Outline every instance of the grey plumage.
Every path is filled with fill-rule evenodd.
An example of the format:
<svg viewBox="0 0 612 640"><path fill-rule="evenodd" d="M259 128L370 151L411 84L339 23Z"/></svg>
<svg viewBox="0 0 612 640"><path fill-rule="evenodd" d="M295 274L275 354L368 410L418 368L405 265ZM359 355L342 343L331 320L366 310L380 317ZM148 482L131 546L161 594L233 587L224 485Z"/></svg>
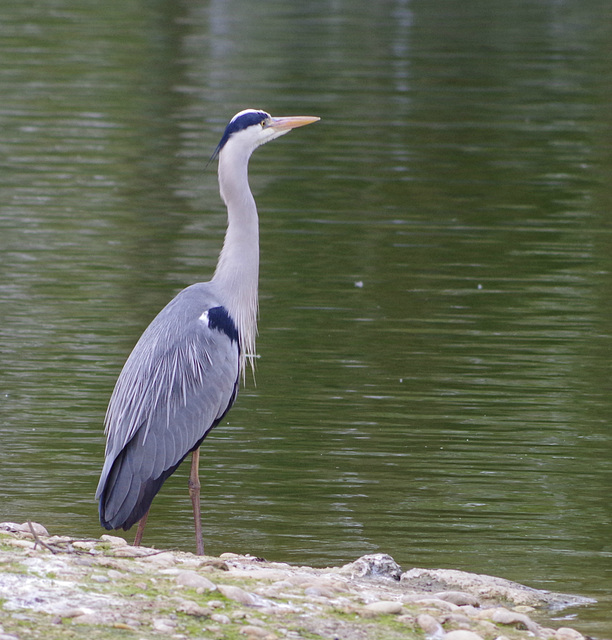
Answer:
<svg viewBox="0 0 612 640"><path fill-rule="evenodd" d="M108 529L129 528L140 520L136 543L140 541L151 502L165 481L189 453L193 452L190 490L194 511L198 553L204 553L200 522L198 465L200 444L213 427L219 423L236 399L240 376L255 351L259 254L257 209L248 184L248 161L254 149L294 128L314 122L319 118L309 117L272 118L267 112L249 109L236 114L230 122L215 153L219 158L218 172L220 192L228 210L228 227L215 274L210 282L192 285L179 293L158 315L144 332L125 363L110 400L105 420L107 437L105 460L97 490L101 525Z"/></svg>
<svg viewBox="0 0 612 640"><path fill-rule="evenodd" d="M211 309L223 309L210 283L192 285L180 293L162 310L145 331L126 362L112 395L107 412L108 437L106 459L98 489L101 522L107 529L118 528L128 529L146 513L153 498L165 480L223 417L236 397L239 375L239 343L220 328L212 328L206 314Z"/></svg>

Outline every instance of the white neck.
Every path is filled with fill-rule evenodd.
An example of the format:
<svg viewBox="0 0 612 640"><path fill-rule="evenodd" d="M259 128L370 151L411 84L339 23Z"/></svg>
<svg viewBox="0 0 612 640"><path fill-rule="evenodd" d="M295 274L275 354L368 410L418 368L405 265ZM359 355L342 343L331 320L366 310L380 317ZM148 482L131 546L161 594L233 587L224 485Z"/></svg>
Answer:
<svg viewBox="0 0 612 640"><path fill-rule="evenodd" d="M250 154L235 148L233 144L227 144L220 153L218 171L220 192L228 210L228 225L223 246L214 276L212 280L223 294L223 302L237 326L240 343L240 362L243 378L245 374L245 365L249 358L254 369L255 344L257 328L259 252L259 231L256 205L248 184L248 162Z"/></svg>

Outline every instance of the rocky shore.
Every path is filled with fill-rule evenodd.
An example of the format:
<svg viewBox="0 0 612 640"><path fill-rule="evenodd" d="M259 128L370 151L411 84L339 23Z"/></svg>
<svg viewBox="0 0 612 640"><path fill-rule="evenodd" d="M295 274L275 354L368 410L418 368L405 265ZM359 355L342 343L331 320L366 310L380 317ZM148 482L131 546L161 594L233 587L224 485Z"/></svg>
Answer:
<svg viewBox="0 0 612 640"><path fill-rule="evenodd" d="M549 624L551 610L590 603L588 599L532 589L503 579L451 570L412 569L404 572L390 556L383 554L366 555L345 566L321 569L266 561L260 558L227 553L218 557L196 556L188 553L130 546L121 538L107 535L85 540L48 535L42 525L4 523L0 525L0 640L85 638L96 640L124 638L138 640L170 639L303 640L319 638L345 640L380 640L423 637L435 640L509 640L535 637L547 640L582 640L581 633L566 627L553 629Z"/></svg>

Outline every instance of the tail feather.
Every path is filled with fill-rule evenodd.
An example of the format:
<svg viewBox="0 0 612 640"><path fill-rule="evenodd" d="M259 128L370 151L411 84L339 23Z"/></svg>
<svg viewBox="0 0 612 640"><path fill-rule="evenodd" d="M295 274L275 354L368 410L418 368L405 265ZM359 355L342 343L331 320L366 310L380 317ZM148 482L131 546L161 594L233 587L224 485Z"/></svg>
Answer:
<svg viewBox="0 0 612 640"><path fill-rule="evenodd" d="M175 465L165 471L157 478L147 477L141 473L136 473L131 458L129 445L115 459L106 476L102 477L98 491L99 499L99 512L101 525L107 529L120 529L128 530L146 514L166 479L173 473L183 460L185 456Z"/></svg>

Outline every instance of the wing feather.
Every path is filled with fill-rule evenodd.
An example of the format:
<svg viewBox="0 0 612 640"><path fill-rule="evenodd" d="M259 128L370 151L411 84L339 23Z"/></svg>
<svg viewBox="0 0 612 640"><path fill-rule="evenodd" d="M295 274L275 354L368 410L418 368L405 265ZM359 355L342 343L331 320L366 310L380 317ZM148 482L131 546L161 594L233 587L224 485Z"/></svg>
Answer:
<svg viewBox="0 0 612 640"><path fill-rule="evenodd" d="M162 311L146 330L130 355L120 375L110 400L106 418L107 441L106 458L96 496L100 499L100 516L102 524L108 528L129 528L147 511L153 498L167 477L173 472L188 453L196 448L229 409L237 393L239 370L239 352L238 341L232 332L225 331L207 321L205 311L220 308L202 285L195 285L183 291Z"/></svg>

